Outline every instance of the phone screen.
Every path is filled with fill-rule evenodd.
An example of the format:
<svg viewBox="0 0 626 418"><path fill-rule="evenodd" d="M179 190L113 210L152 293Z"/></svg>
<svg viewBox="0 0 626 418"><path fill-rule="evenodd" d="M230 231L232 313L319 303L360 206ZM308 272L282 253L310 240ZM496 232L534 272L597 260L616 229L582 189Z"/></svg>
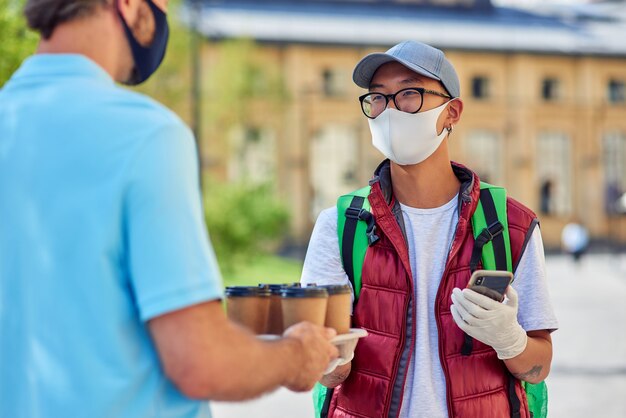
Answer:
<svg viewBox="0 0 626 418"><path fill-rule="evenodd" d="M478 270L473 273L468 287L477 292L500 302L504 301L504 294L508 286L513 280L513 276L510 272L502 271Z"/></svg>
<svg viewBox="0 0 626 418"><path fill-rule="evenodd" d="M475 281L473 286L481 286L495 291L504 296L506 289L509 284L510 280L508 277L500 276L490 276L486 275L477 277Z"/></svg>

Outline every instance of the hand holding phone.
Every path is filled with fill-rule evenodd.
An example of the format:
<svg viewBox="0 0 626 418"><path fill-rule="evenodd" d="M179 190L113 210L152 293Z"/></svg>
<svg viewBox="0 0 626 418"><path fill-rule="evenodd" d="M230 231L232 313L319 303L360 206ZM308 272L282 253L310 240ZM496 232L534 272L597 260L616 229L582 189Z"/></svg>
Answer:
<svg viewBox="0 0 626 418"><path fill-rule="evenodd" d="M518 296L515 288L511 287L505 290L508 299L505 304L488 298L471 291L466 291L458 288L454 288L451 295L452 303L450 310L456 324L469 336L493 348L498 355L499 359L504 360L514 358L526 349L528 338L526 332L517 321L518 305ZM506 277L502 281L502 275L496 280L500 286L508 281ZM493 278L493 271L476 275L487 274ZM490 278L487 282L493 282Z"/></svg>
<svg viewBox="0 0 626 418"><path fill-rule="evenodd" d="M499 302L504 301L504 295L509 284L513 281L514 277L511 272L498 270L477 270L472 275L467 287L479 293L489 297Z"/></svg>

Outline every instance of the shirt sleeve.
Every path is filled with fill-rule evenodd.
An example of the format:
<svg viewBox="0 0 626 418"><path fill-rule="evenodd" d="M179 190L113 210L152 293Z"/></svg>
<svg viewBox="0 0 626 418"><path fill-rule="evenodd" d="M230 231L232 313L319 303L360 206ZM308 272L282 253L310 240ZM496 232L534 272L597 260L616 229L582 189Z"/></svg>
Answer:
<svg viewBox="0 0 626 418"><path fill-rule="evenodd" d="M209 300L220 299L222 295L222 280L214 252L209 240L205 225L198 178L197 154L192 133L181 123L171 123L155 131L142 146L129 171L130 180L125 199L125 222L130 280L140 315L144 321L159 315Z"/></svg>
<svg viewBox="0 0 626 418"><path fill-rule="evenodd" d="M342 264L340 256L337 232L337 210L335 206L322 211L319 216L314 227L305 258L301 279L301 283L305 285L313 283L320 285L341 285L350 284Z"/></svg>
<svg viewBox="0 0 626 418"><path fill-rule="evenodd" d="M540 330L555 331L558 327L558 322L554 312L548 290L546 272L544 250L540 231L537 226L533 232L516 270L513 285L518 294L519 299L518 320L520 324L525 331Z"/></svg>

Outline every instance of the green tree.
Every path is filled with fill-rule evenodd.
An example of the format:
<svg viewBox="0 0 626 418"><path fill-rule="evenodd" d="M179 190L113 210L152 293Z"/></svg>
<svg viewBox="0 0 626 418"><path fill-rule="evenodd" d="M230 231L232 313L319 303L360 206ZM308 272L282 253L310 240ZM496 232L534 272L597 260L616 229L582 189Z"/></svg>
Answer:
<svg viewBox="0 0 626 418"><path fill-rule="evenodd" d="M237 263L251 263L256 256L269 253L274 249L284 235L288 227L289 215L287 208L273 196L271 185L229 184L214 182L207 182L207 192L205 196L205 214L206 220L220 265L225 272L232 272Z"/></svg>
<svg viewBox="0 0 626 418"><path fill-rule="evenodd" d="M279 64L275 62L262 61L258 52L258 46L253 40L242 38L222 41L215 45L216 53L216 60L211 67L208 77L208 90L212 99L207 101L208 107L208 121L215 126L219 126L221 132L228 132L229 128L244 123L252 112L252 108L255 103L262 102L267 108L268 114L276 113L281 111L288 97L286 89Z"/></svg>
<svg viewBox="0 0 626 418"><path fill-rule="evenodd" d="M0 86L1 88L4 84L17 69L23 60L34 52L38 39L38 35L28 29L22 12L24 0L0 0Z"/></svg>

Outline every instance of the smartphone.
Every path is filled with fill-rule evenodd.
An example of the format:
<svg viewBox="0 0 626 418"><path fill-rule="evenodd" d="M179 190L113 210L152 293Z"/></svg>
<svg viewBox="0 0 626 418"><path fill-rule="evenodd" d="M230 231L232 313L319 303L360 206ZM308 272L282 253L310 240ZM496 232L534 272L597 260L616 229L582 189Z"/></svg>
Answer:
<svg viewBox="0 0 626 418"><path fill-rule="evenodd" d="M477 270L472 275L467 287L475 291L491 298L499 302L504 301L504 295L509 284L513 281L514 277L512 273L507 271L493 270Z"/></svg>

